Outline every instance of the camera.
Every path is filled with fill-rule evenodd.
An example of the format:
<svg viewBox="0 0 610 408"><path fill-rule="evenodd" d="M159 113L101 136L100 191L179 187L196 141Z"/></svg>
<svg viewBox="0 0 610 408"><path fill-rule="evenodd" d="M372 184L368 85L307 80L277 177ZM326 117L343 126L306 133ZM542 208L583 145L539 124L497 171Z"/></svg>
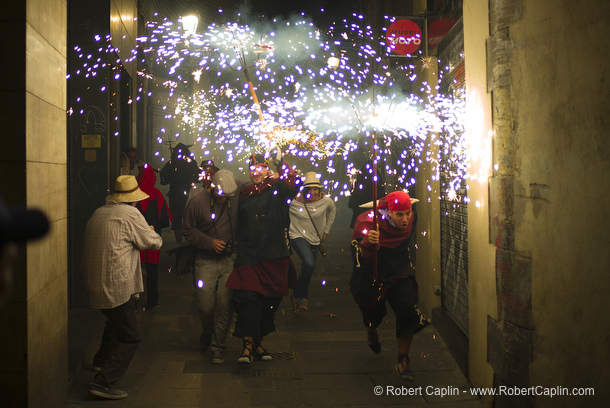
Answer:
<svg viewBox="0 0 610 408"><path fill-rule="evenodd" d="M234 249L234 243L232 242L227 242L223 250L220 254L221 257L229 257L233 255Z"/></svg>

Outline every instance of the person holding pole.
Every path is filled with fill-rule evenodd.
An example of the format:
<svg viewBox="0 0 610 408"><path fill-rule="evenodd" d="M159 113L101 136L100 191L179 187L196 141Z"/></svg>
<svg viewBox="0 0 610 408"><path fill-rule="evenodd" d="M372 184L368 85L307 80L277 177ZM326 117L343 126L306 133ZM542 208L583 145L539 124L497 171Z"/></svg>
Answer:
<svg viewBox="0 0 610 408"><path fill-rule="evenodd" d="M415 218L411 205L419 200L410 198L408 193L401 191L395 191L380 199L375 209L359 215L356 221L352 238L352 254L354 262L353 272L350 282L350 290L359 306L367 332L369 346L375 354L381 353L381 344L377 329L387 313L386 301L388 302L396 315L396 335L398 347L398 359L395 369L401 378L413 381L414 377L409 364L409 351L413 335L419 327L420 318L416 308L417 300L417 284L415 278L415 270L411 260L409 245ZM375 226L374 219L376 214L378 219Z"/></svg>

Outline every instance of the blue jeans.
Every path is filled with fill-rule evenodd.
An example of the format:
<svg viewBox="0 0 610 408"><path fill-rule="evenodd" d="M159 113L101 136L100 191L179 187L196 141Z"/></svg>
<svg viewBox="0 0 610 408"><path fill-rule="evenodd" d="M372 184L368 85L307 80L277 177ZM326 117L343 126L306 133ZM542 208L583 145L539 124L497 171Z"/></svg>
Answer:
<svg viewBox="0 0 610 408"><path fill-rule="evenodd" d="M319 245L311 245L305 238L296 238L290 240L292 248L294 249L302 261L301 271L299 275L296 288L293 296L296 298L308 298L309 287L315 265L319 251Z"/></svg>

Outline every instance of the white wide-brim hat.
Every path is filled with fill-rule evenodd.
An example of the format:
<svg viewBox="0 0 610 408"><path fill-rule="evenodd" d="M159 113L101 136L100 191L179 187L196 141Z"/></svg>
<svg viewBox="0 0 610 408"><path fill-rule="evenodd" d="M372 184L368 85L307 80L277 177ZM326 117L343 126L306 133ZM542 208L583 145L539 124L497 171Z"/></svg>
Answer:
<svg viewBox="0 0 610 408"><path fill-rule="evenodd" d="M323 185L322 185L318 176L315 172L307 172L305 176L305 181L304 179L303 186L304 188L313 187L323 188Z"/></svg>
<svg viewBox="0 0 610 408"><path fill-rule="evenodd" d="M106 201L110 201L118 203L123 202L137 202L149 198L148 194L141 191L134 175L122 175L117 177L115 184L115 193L107 197Z"/></svg>

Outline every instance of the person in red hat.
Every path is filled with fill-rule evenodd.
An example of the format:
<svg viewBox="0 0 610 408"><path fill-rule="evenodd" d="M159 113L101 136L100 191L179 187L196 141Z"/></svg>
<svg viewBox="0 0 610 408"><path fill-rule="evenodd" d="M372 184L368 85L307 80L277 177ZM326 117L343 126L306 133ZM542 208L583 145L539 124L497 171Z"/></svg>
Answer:
<svg viewBox="0 0 610 408"><path fill-rule="evenodd" d="M352 253L354 260L354 267L350 285L351 292L359 306L367 330L369 346L374 353L380 354L381 346L377 328L387 313L386 300L390 305L396 316L396 334L398 346L398 361L395 368L400 377L412 381L414 377L409 365L408 355L413 335L419 327L420 318L416 308L417 300L417 284L415 280L415 273L410 254L410 244L415 216L411 205L419 200L410 197L406 192L395 191L378 201L378 224L375 230L373 220L374 214L372 210L359 215L356 220L352 237ZM376 272L374 266L375 252L377 252L377 265ZM372 203L363 205L369 207Z"/></svg>
<svg viewBox="0 0 610 408"><path fill-rule="evenodd" d="M271 361L273 357L262 347L261 342L266 335L275 331L275 313L283 297L287 295L289 288L294 289L296 285L296 270L291 260L288 246L289 210L290 201L296 196L298 190L296 173L280 157L276 157L275 162L277 172L272 174L266 158L258 153L249 158L249 175L252 182L241 189L238 213L238 235L237 256L233 270L225 286L233 289L233 299L236 315L234 336L243 338L243 351L237 362L241 364L249 364L254 360Z"/></svg>
<svg viewBox="0 0 610 408"><path fill-rule="evenodd" d="M139 167L139 173L137 177L138 184L141 190L149 196L148 198L140 201L136 206L142 213L148 224L153 226L156 233L161 234L162 229L169 226L172 219L172 215L163 194L155 187L157 179L154 169L146 163ZM159 307L158 276L158 269L160 261L160 249L155 250L149 249L140 251L140 260L146 272L146 291L147 297L145 310L153 310Z"/></svg>

